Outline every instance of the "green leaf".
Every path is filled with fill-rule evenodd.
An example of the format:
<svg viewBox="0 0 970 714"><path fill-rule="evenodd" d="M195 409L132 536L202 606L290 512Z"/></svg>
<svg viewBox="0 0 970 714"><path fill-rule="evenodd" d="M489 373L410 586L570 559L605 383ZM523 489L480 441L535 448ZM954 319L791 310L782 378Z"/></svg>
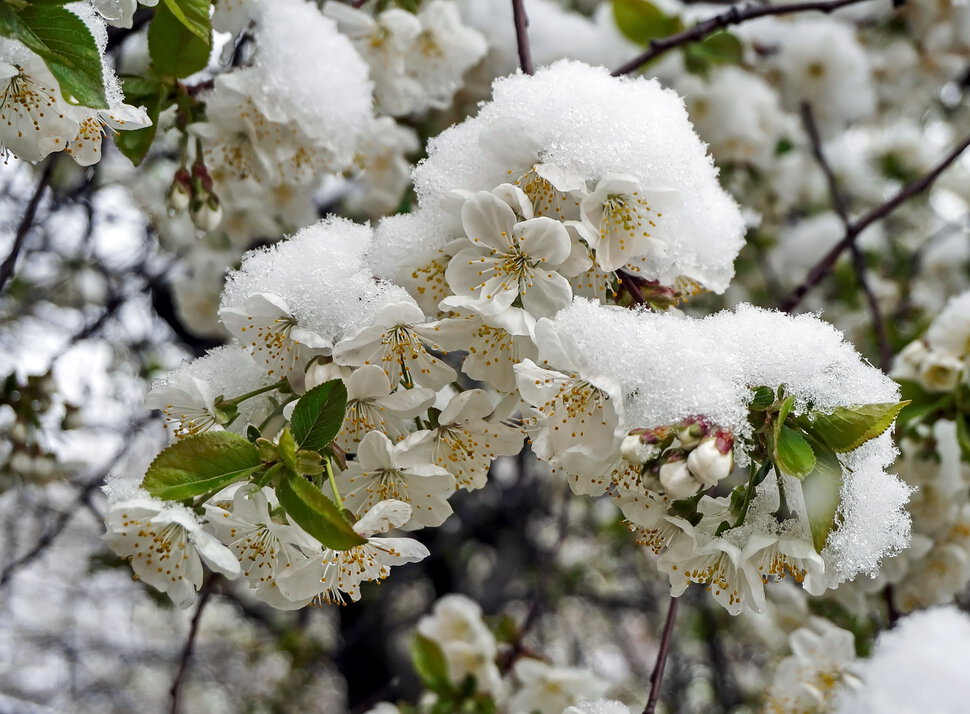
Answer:
<svg viewBox="0 0 970 714"><path fill-rule="evenodd" d="M817 442L813 444L815 455L815 468L801 480L802 489L814 545L817 551L821 552L833 527L840 500L842 481L842 467L834 451Z"/></svg>
<svg viewBox="0 0 970 714"><path fill-rule="evenodd" d="M291 421L291 428L298 448L319 451L327 447L337 434L343 422L347 400L346 388L341 380L335 378L306 392L300 399L294 409Z"/></svg>
<svg viewBox="0 0 970 714"><path fill-rule="evenodd" d="M6 34L13 35L42 58L58 82L65 100L70 103L95 108L107 108L103 79L103 68L101 54L93 35L85 24L77 15L58 5L50 3L32 3L15 15L13 22L6 14L2 24L7 28L12 22L13 26Z"/></svg>
<svg viewBox="0 0 970 714"><path fill-rule="evenodd" d="M211 25L209 13L210 0L164 0L166 6L185 28L201 39L208 43L211 31Z"/></svg>
<svg viewBox="0 0 970 714"><path fill-rule="evenodd" d="M970 425L968 425L968 415L958 413L955 416L957 437L959 446L962 454L963 460L970 461Z"/></svg>
<svg viewBox="0 0 970 714"><path fill-rule="evenodd" d="M775 444L775 463L781 471L798 478L806 477L815 468L816 458L811 446L801 434L788 426L782 426Z"/></svg>
<svg viewBox="0 0 970 714"><path fill-rule="evenodd" d="M737 37L726 31L721 31L708 36L701 42L691 43L684 46L686 67L689 71L697 73L706 73L712 66L728 64L740 64L743 59L743 45Z"/></svg>
<svg viewBox="0 0 970 714"><path fill-rule="evenodd" d="M296 444L293 435L288 427L283 429L279 437L277 446L279 454L284 464L294 473L299 473L296 454L297 450Z"/></svg>
<svg viewBox="0 0 970 714"><path fill-rule="evenodd" d="M149 51L155 71L159 76L170 80L186 77L205 68L211 55L211 35L201 39L188 28L172 13L167 4L160 4L157 8L148 30Z"/></svg>
<svg viewBox="0 0 970 714"><path fill-rule="evenodd" d="M153 496L167 500L182 500L210 492L252 475L261 465L256 447L241 436L228 432L206 432L179 440L162 451L150 465L141 485Z"/></svg>
<svg viewBox="0 0 970 714"><path fill-rule="evenodd" d="M144 106L151 122L150 126L130 131L118 132L114 135L114 142L117 148L136 166L141 163L151 147L157 132L159 115L164 107L169 93L167 87L157 80L135 76L128 76L120 78L126 102L134 106Z"/></svg>
<svg viewBox="0 0 970 714"><path fill-rule="evenodd" d="M881 435L891 426L896 417L909 402L869 404L851 407L839 407L829 414L813 413L799 420L800 424L821 442L837 453L844 453L854 450L866 442Z"/></svg>
<svg viewBox="0 0 970 714"><path fill-rule="evenodd" d="M775 399L774 392L770 387L764 386L759 386L754 390L754 395L749 405L749 409L757 411L762 411L766 410L774 403Z"/></svg>
<svg viewBox="0 0 970 714"><path fill-rule="evenodd" d="M651 40L670 35L680 31L683 26L680 17L667 15L655 5L645 0L613 0L612 7L615 21L622 34L635 43L648 46Z"/></svg>
<svg viewBox="0 0 970 714"><path fill-rule="evenodd" d="M448 675L447 662L443 650L437 642L416 632L411 649L411 656L413 665L422 682L427 689L442 694L451 693L454 688Z"/></svg>
<svg viewBox="0 0 970 714"><path fill-rule="evenodd" d="M325 496L320 490L300 476L289 474L281 480L276 489L278 499L290 519L327 547L336 550L346 550L366 543L366 539L357 534L335 503Z"/></svg>

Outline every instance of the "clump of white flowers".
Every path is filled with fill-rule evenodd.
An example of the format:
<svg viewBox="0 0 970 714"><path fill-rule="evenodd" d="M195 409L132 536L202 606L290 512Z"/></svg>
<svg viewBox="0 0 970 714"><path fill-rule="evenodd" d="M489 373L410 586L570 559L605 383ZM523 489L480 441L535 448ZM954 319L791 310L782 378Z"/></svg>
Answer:
<svg viewBox="0 0 970 714"><path fill-rule="evenodd" d="M405 541L373 537L389 529L438 527L452 515L450 495L484 487L493 458L519 453L526 432L536 456L562 471L576 494L616 496L639 542L657 551L674 595L699 582L731 613L765 607L764 583L790 576L815 596L877 565L908 542L907 487L884 471L896 454L886 433L899 409L897 385L862 361L837 330L809 315L795 318L746 306L705 318L685 318L667 309L702 289L722 291L731 277L743 224L736 205L717 184L715 169L688 121L680 98L649 79L619 79L576 62L560 62L532 76L519 75L496 82L494 98L473 117L437 137L415 175L420 207L412 214L384 220L376 230L334 217L304 229L287 241L249 253L225 283L219 315L236 342L159 383L151 398L176 425L177 442L150 467L144 486L157 495L242 523L262 509L216 495L226 481L251 480L277 498L274 556L298 557L272 585L254 583L258 597L288 606L358 597L360 580L381 580L391 565L418 559L419 553ZM518 662L513 707L533 710L557 673L534 660ZM220 448L222 469L193 476L188 454ZM579 676L572 697L597 697L604 693ZM299 527L320 542L320 553L287 535ZM473 669L465 651L449 660L456 672ZM490 688L494 671L475 669L480 687ZM482 384L471 390L458 378L459 370Z"/></svg>

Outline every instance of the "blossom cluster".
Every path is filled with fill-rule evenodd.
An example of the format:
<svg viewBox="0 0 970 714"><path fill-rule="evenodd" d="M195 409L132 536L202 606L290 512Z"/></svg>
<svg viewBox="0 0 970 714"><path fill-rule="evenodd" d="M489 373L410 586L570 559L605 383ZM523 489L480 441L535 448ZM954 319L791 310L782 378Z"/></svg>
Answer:
<svg viewBox="0 0 970 714"><path fill-rule="evenodd" d="M645 79L617 79L578 63L560 62L530 78L520 75L497 82L493 102L431 143L428 159L415 171L420 205L411 213L386 219L375 229L333 217L305 229L291 239L248 254L224 288L219 316L237 342L183 367L154 387L149 402L164 412L176 438L192 439L211 430L228 429L252 439L278 438L268 454L281 454L302 402L327 384L341 383L347 394L342 423L325 458L335 502L353 514L359 534L439 526L451 515L450 495L484 487L493 458L519 453L526 432L536 456L564 474L577 495L614 495L642 542L663 555L658 563L677 596L692 582L704 584L731 613L764 607L763 582L791 575L814 595L876 565L907 542L906 488L883 471L895 454L885 433L895 413L896 386L858 357L837 332L810 315L796 318L748 307L697 320L668 309L701 289L724 290L741 240L738 209L717 185L713 168L674 94ZM298 541L289 543L316 565L304 567L276 535L265 572L281 572L278 589L257 587L256 596L287 607L359 596L359 580L341 578L340 559L364 559L369 580L416 552L389 546L390 562L360 547L309 554ZM872 403L850 444L828 443L824 415ZM226 516L259 528L294 527L279 510L262 512L226 505ZM194 503L208 529L220 530L210 508L229 497L215 492ZM137 559L152 556L126 540L113 540L119 552ZM629 108L605 124L597 107L606 104ZM802 446L805 464L787 457L792 439ZM749 467L749 477L729 481L736 465ZM322 473L317 454L304 473ZM380 531L367 524L385 510ZM769 426L776 436L769 444L761 435ZM274 479L272 468L255 483ZM111 512L132 508L123 500ZM554 121L568 115L571 128Z"/></svg>

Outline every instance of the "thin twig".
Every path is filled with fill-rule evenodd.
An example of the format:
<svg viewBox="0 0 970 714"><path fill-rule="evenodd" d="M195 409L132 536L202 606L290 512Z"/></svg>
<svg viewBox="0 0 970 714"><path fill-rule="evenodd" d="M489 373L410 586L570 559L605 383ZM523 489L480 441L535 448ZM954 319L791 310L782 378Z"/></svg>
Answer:
<svg viewBox="0 0 970 714"><path fill-rule="evenodd" d="M27 206L24 214L16 232L15 237L10 253L0 266L0 291L2 291L8 280L12 277L18 257L23 247L25 239L33 224L40 201L48 185L56 159L56 156L49 159L43 170Z"/></svg>
<svg viewBox="0 0 970 714"><path fill-rule="evenodd" d="M633 72L642 66L670 50L683 45L704 40L707 36L725 28L765 16L810 11L830 13L842 7L863 2L868 0L823 0L812 2L806 2L783 5L732 7L728 10L698 23L692 27L678 33L651 41L647 50L612 72L613 76L620 76Z"/></svg>
<svg viewBox="0 0 970 714"><path fill-rule="evenodd" d="M878 347L880 368L887 372L891 369L893 353L881 308L867 278L865 260L857 242L853 240L849 246L854 270L858 283L865 297L872 321ZM824 153L820 136L811 106L806 102L801 104L801 118L811 144L812 152L825 177L833 208L839 217L847 235L853 229L848 211L847 201L839 186L833 170Z"/></svg>
<svg viewBox="0 0 970 714"><path fill-rule="evenodd" d="M829 250L810 271L802 283L794 289L784 302L781 309L789 313L799 304L806 294L828 275L843 252L850 247L860 233L871 224L883 219L908 200L926 190L970 145L970 136L967 136L952 150L929 172L906 186L886 202L870 211L857 221L851 223L843 239Z"/></svg>
<svg viewBox="0 0 970 714"><path fill-rule="evenodd" d="M528 20L522 0L511 0L512 4L518 51L520 66L524 73L530 75L534 75L534 68L529 40L527 31L528 25Z"/></svg>
<svg viewBox="0 0 970 714"><path fill-rule="evenodd" d="M660 688L666 663L669 653L679 602L678 598L670 597L670 604L666 618L656 661L650 680L651 688L648 700L642 714L654 714L659 698Z"/></svg>
<svg viewBox="0 0 970 714"><path fill-rule="evenodd" d="M216 577L211 575L202 586L198 603L196 610L191 621L189 632L180 657L179 664L175 677L170 688L170 714L178 714L179 708L179 698L183 679L190 659L192 655L203 611L212 593Z"/></svg>

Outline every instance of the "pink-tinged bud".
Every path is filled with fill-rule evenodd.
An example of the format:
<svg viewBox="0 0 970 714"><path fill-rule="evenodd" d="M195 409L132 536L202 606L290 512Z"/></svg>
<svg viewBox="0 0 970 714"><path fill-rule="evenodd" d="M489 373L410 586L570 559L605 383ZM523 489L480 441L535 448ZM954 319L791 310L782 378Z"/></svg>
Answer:
<svg viewBox="0 0 970 714"><path fill-rule="evenodd" d="M676 434L681 446L686 449L692 448L710 432L710 425L704 417L700 416L694 416L683 420L677 427Z"/></svg>
<svg viewBox="0 0 970 714"><path fill-rule="evenodd" d="M694 478L684 460L677 460L666 463L660 467L659 479L667 496L674 500L690 497L698 492L702 484Z"/></svg>
<svg viewBox="0 0 970 714"><path fill-rule="evenodd" d="M192 197L191 178L187 170L180 168L175 175L167 193L167 201L170 208L177 212L182 212L188 208Z"/></svg>
<svg viewBox="0 0 970 714"><path fill-rule="evenodd" d="M726 453L720 449L725 441L719 436L705 438L688 456L687 465L694 477L707 486L713 486L728 476L733 471L733 453L729 448Z"/></svg>
<svg viewBox="0 0 970 714"><path fill-rule="evenodd" d="M659 449L651 443L645 443L643 440L643 434L638 434L632 433L623 439L620 449L622 458L634 464L641 465L655 458L659 453Z"/></svg>

